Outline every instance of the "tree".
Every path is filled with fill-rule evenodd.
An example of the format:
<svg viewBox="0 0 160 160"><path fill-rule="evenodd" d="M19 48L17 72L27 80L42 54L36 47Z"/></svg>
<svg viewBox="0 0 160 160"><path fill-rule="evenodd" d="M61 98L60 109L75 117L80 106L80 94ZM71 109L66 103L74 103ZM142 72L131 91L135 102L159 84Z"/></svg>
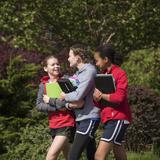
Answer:
<svg viewBox="0 0 160 160"><path fill-rule="evenodd" d="M14 57L10 57L10 62L7 68L7 78L3 79L0 80L0 97L1 95L0 104L0 115L1 123L0 127L1 133L0 139L1 145L1 154L7 151L6 147L12 143L17 144L18 144L21 129L29 123L33 123L33 121L30 117L30 111L33 107L35 102L35 88L34 81L33 77L35 76L36 78L39 66L32 63L28 64L26 62L21 56L18 56Z"/></svg>
<svg viewBox="0 0 160 160"><path fill-rule="evenodd" d="M3 33L2 41L10 42L15 47L25 48L31 50L40 50L46 52L50 52L57 48L68 46L76 42L82 42L94 47L105 41L111 33L115 33L111 41L124 55L130 51L144 48L157 47L159 46L160 28L158 27L160 24L160 4L159 0L145 0L137 1L139 0L129 1L127 0L123 1L115 0L111 1L107 0L105 1L99 0L95 1L77 0L73 1L69 0L53 1L49 0L38 0L21 2L17 0L8 0L10 1L1 2L0 6L0 28Z"/></svg>
<svg viewBox="0 0 160 160"><path fill-rule="evenodd" d="M129 79L129 84L132 85L139 85L155 89L160 95L160 65L159 67L160 61L160 51L158 48L157 50L153 49L150 49L146 50L142 50L136 51L129 53L129 56L127 60L123 65L123 67L126 71Z"/></svg>

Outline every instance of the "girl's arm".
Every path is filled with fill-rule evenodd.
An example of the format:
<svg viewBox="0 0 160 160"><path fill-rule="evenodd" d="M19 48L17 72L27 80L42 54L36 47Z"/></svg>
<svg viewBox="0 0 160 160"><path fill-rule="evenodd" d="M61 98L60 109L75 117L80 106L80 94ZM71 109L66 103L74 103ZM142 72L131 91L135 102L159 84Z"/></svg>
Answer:
<svg viewBox="0 0 160 160"><path fill-rule="evenodd" d="M69 102L69 103L64 100L52 98L49 98L49 104L55 105L57 110L63 110L67 109L71 110L69 109L82 108L84 105L84 100L80 100L75 102Z"/></svg>
<svg viewBox="0 0 160 160"><path fill-rule="evenodd" d="M64 100L62 100L58 98L50 98L46 95L43 96L43 100L47 105L47 103L51 105L56 107L57 110L63 111L69 109L70 110L72 108L79 108L83 107L84 103L84 101L82 100L76 102L72 102L68 103Z"/></svg>

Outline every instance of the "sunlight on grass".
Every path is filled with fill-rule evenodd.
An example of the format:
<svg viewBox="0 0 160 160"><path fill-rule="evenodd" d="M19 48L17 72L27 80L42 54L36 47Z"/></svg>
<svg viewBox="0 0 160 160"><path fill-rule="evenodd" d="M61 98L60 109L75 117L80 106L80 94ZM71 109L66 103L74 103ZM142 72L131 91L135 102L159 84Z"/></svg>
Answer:
<svg viewBox="0 0 160 160"><path fill-rule="evenodd" d="M130 152L126 155L128 155L128 160L160 160L160 157L159 157L155 155L151 152L149 152L141 153L143 154Z"/></svg>

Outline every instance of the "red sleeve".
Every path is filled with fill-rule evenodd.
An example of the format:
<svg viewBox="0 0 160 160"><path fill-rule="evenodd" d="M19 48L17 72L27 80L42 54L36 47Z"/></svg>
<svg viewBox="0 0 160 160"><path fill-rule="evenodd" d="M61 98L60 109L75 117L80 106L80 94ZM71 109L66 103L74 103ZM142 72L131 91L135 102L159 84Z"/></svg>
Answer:
<svg viewBox="0 0 160 160"><path fill-rule="evenodd" d="M102 107L99 103L93 100L95 106L101 109Z"/></svg>
<svg viewBox="0 0 160 160"><path fill-rule="evenodd" d="M125 72L124 71L122 72L117 75L118 77L116 81L116 92L112 94L110 94L109 101L109 102L116 103L120 104L125 98L127 95L128 80Z"/></svg>

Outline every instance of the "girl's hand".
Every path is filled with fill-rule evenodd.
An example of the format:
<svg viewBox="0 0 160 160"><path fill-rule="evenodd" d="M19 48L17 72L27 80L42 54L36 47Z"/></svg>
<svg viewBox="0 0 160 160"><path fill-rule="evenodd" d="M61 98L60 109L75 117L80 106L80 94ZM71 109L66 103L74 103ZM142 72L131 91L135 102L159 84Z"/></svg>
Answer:
<svg viewBox="0 0 160 160"><path fill-rule="evenodd" d="M96 88L95 88L93 96L93 99L97 102L101 100L102 96L103 93Z"/></svg>
<svg viewBox="0 0 160 160"><path fill-rule="evenodd" d="M66 95L63 91L60 95L60 99L64 100L66 96Z"/></svg>
<svg viewBox="0 0 160 160"><path fill-rule="evenodd" d="M43 95L43 100L45 103L49 103L49 97L47 95Z"/></svg>

